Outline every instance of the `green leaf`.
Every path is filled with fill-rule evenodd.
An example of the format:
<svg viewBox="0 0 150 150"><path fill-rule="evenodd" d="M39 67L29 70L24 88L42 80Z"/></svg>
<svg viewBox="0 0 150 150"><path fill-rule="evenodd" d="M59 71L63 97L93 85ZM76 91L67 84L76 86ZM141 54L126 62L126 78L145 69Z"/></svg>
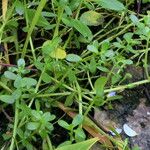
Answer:
<svg viewBox="0 0 150 150"><path fill-rule="evenodd" d="M76 142L80 142L85 140L86 136L82 128L78 127L75 131L75 138Z"/></svg>
<svg viewBox="0 0 150 150"><path fill-rule="evenodd" d="M98 52L98 48L96 46L92 45L88 45L87 47L87 51L88 50L97 54Z"/></svg>
<svg viewBox="0 0 150 150"><path fill-rule="evenodd" d="M21 88L22 86L22 80L21 76L17 75L17 78L15 79L14 86L16 88Z"/></svg>
<svg viewBox="0 0 150 150"><path fill-rule="evenodd" d="M20 15L24 14L24 5L19 1L18 0L15 4L15 8L16 12Z"/></svg>
<svg viewBox="0 0 150 150"><path fill-rule="evenodd" d="M78 62L82 60L83 59L79 56L75 54L68 54L66 58L66 60L70 61L71 62Z"/></svg>
<svg viewBox="0 0 150 150"><path fill-rule="evenodd" d="M91 73L95 73L97 68L97 64L95 60L95 57L92 57L90 61L89 68L89 69Z"/></svg>
<svg viewBox="0 0 150 150"><path fill-rule="evenodd" d="M5 71L4 74L5 77L11 80L15 80L17 77L17 75L9 71Z"/></svg>
<svg viewBox="0 0 150 150"><path fill-rule="evenodd" d="M44 81L46 83L50 83L51 82L51 78L48 74L44 72L42 76L42 81Z"/></svg>
<svg viewBox="0 0 150 150"><path fill-rule="evenodd" d="M35 130L39 128L40 124L39 122L31 122L27 123L27 129L30 130Z"/></svg>
<svg viewBox="0 0 150 150"><path fill-rule="evenodd" d="M32 110L31 113L34 118L38 120L41 120L42 116L40 112L35 110Z"/></svg>
<svg viewBox="0 0 150 150"><path fill-rule="evenodd" d="M94 105L99 107L104 105L104 101L105 102L103 98L104 97L96 96L94 98L93 97Z"/></svg>
<svg viewBox="0 0 150 150"><path fill-rule="evenodd" d="M113 50L108 50L107 52L106 50L105 56L109 58L112 58L115 54Z"/></svg>
<svg viewBox="0 0 150 150"><path fill-rule="evenodd" d="M130 17L131 21L136 25L140 24L139 23L139 21L137 17L133 14L131 14Z"/></svg>
<svg viewBox="0 0 150 150"><path fill-rule="evenodd" d="M86 12L85 12L81 15L80 20L80 21L89 26L97 26L103 23L104 20L102 15L101 14L91 10Z"/></svg>
<svg viewBox="0 0 150 150"><path fill-rule="evenodd" d="M12 97L14 96L8 95L0 95L0 100L4 102L9 104L13 104L15 101L16 100Z"/></svg>
<svg viewBox="0 0 150 150"><path fill-rule="evenodd" d="M66 51L65 50L61 48L58 48L56 49L50 53L50 56L53 58L60 59L64 59L66 56Z"/></svg>
<svg viewBox="0 0 150 150"><path fill-rule="evenodd" d="M51 27L51 25L44 16L44 14L43 16L41 12L39 15L39 19L37 21L36 26L42 27L46 29L50 27ZM27 9L28 20L31 25L31 23L32 21L36 12L36 10L32 9Z"/></svg>
<svg viewBox="0 0 150 150"><path fill-rule="evenodd" d="M69 149L74 150L89 150L92 146L94 144L98 141L98 138L94 138L89 140L88 140L74 144L63 146L59 148L55 149L58 150L71 150Z"/></svg>
<svg viewBox="0 0 150 150"><path fill-rule="evenodd" d="M25 63L24 59L20 58L22 59L19 59L17 62L17 66L23 68L25 67Z"/></svg>
<svg viewBox="0 0 150 150"><path fill-rule="evenodd" d="M26 87L25 86L29 88L32 86L34 86L38 83L37 82L35 79L31 78L24 77L22 80L22 87Z"/></svg>
<svg viewBox="0 0 150 150"><path fill-rule="evenodd" d="M73 127L77 127L76 126L81 124L83 121L83 116L80 114L79 114L74 117L72 122L73 126Z"/></svg>
<svg viewBox="0 0 150 150"><path fill-rule="evenodd" d="M16 89L12 94L12 96L15 100L20 98L22 93L20 89Z"/></svg>
<svg viewBox="0 0 150 150"><path fill-rule="evenodd" d="M95 83L94 86L94 87L96 91L96 95L100 97L103 97L104 91L104 86L105 86L107 82L107 78L103 76L99 78L98 78Z"/></svg>
<svg viewBox="0 0 150 150"><path fill-rule="evenodd" d="M42 115L42 119L43 119L48 122L49 121L51 121L55 119L55 115L51 115L50 112L47 112Z"/></svg>
<svg viewBox="0 0 150 150"><path fill-rule="evenodd" d="M71 22L74 28L84 36L84 37L89 39L90 40L91 40L93 36L91 31L86 24L85 24L78 20L74 19L72 19Z"/></svg>
<svg viewBox="0 0 150 150"><path fill-rule="evenodd" d="M124 5L120 2L117 0L94 0L96 3L103 7L103 8L112 10L121 11L125 9Z"/></svg>
<svg viewBox="0 0 150 150"><path fill-rule="evenodd" d="M67 96L66 100L64 105L67 106L71 106L73 104L75 93L71 93L71 94Z"/></svg>
<svg viewBox="0 0 150 150"><path fill-rule="evenodd" d="M45 42L44 43L42 47L42 50L44 54L50 56L50 53L55 50L56 50L59 45L59 44L61 41L62 40L58 37L57 37L52 40L48 40Z"/></svg>
<svg viewBox="0 0 150 150"><path fill-rule="evenodd" d="M68 130L70 130L70 125L66 122L63 120L59 120L58 123L60 126Z"/></svg>

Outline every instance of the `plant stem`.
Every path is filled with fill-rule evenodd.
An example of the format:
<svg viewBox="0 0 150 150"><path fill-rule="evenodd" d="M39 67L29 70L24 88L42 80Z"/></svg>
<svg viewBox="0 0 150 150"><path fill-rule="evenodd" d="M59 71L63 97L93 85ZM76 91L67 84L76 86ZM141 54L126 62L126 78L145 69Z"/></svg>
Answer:
<svg viewBox="0 0 150 150"><path fill-rule="evenodd" d="M17 99L15 105L15 120L13 130L13 134L10 146L9 150L13 150L14 149L14 145L15 139L17 132L17 127L19 119L18 118L19 110L18 109L19 99Z"/></svg>
<svg viewBox="0 0 150 150"><path fill-rule="evenodd" d="M31 25L28 31L27 37L22 51L22 58L24 58L27 50L27 47L31 37L31 35L38 20L43 8L44 8L45 4L46 4L47 0L41 0L36 11L33 19L31 23Z"/></svg>
<svg viewBox="0 0 150 150"><path fill-rule="evenodd" d="M49 149L49 150L53 150L52 144L50 139L48 135L47 136L46 138Z"/></svg>
<svg viewBox="0 0 150 150"><path fill-rule="evenodd" d="M53 39L58 36L59 30L60 21L61 21L64 10L64 8L60 8L59 6L58 11L58 17L57 22L54 33L53 38Z"/></svg>
<svg viewBox="0 0 150 150"><path fill-rule="evenodd" d="M79 113L81 116L83 112L82 103L82 98L81 89L77 81L76 80L76 85L78 93L78 97L79 101L78 99L79 103Z"/></svg>
<svg viewBox="0 0 150 150"><path fill-rule="evenodd" d="M148 50L149 44L149 39L148 37L147 41L145 53L144 64L145 71L147 79L149 79L148 65L148 52L149 48Z"/></svg>
<svg viewBox="0 0 150 150"><path fill-rule="evenodd" d="M0 81L0 86L7 91L11 93L13 92L10 88Z"/></svg>

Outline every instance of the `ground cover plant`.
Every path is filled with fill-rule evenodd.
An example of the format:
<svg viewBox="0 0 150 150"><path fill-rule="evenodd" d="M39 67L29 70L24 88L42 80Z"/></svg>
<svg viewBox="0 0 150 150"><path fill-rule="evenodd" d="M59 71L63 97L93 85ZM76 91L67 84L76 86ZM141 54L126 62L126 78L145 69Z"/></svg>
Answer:
<svg viewBox="0 0 150 150"><path fill-rule="evenodd" d="M110 127L102 126L98 125L92 117L94 108L101 108L114 109L112 104L122 100L122 92L128 89L134 88L142 85L149 84L150 80L149 52L150 36L150 13L146 7L142 10L142 5L148 6L149 0L140 1L128 0L53 0L11 0L13 1L2 0L1 6L0 27L0 112L1 116L0 129L0 147L4 150L21 150L25 149L30 150L40 149L45 150L55 150L79 149L86 150L98 141L103 149L134 150L140 149L137 147L129 147L128 139L124 139L116 132L114 127L110 123ZM134 76L127 71L129 66L140 67L143 71L143 75L141 79L133 81Z"/></svg>

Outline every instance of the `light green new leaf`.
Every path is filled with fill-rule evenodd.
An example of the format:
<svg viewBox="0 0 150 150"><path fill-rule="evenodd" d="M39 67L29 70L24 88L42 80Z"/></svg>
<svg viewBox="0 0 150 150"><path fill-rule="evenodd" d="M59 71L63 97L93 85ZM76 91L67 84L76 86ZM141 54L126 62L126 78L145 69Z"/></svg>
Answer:
<svg viewBox="0 0 150 150"><path fill-rule="evenodd" d="M0 95L0 100L6 103L10 104L14 103L15 99L14 100L13 96L9 95Z"/></svg>
<svg viewBox="0 0 150 150"><path fill-rule="evenodd" d="M66 58L66 60L70 61L71 62L78 62L82 60L83 59L79 56L75 54L68 54Z"/></svg>
<svg viewBox="0 0 150 150"><path fill-rule="evenodd" d="M5 77L11 80L15 80L17 77L17 75L12 72L8 71L5 71L4 74Z"/></svg>
<svg viewBox="0 0 150 150"><path fill-rule="evenodd" d="M66 51L65 50L61 48L57 48L57 49L51 52L50 55L52 58L60 59L64 59L66 56Z"/></svg>
<svg viewBox="0 0 150 150"><path fill-rule="evenodd" d="M95 138L88 140L74 144L70 145L63 146L59 148L55 149L58 150L71 150L69 149L74 150L89 150L92 146L94 144L98 141L98 138Z"/></svg>
<svg viewBox="0 0 150 150"><path fill-rule="evenodd" d="M113 10L120 11L124 10L125 8L123 4L117 0L94 0L95 2L104 8Z"/></svg>
<svg viewBox="0 0 150 150"><path fill-rule="evenodd" d="M93 36L91 31L86 24L85 24L78 20L74 19L72 19L71 22L74 28L84 36L84 37L89 39L90 40L91 40Z"/></svg>
<svg viewBox="0 0 150 150"><path fill-rule="evenodd" d="M107 78L103 76L103 77L98 78L95 83L94 86L94 87L96 91L96 95L99 97L103 97L104 91L104 87L107 82Z"/></svg>
<svg viewBox="0 0 150 150"><path fill-rule="evenodd" d="M39 125L40 127L40 123L38 122L31 122L27 123L27 129L31 130L35 130L38 129Z"/></svg>
<svg viewBox="0 0 150 150"><path fill-rule="evenodd" d="M86 12L85 12L81 15L80 20L80 21L89 26L97 26L103 23L103 19L104 20L102 15L101 14L91 10Z"/></svg>

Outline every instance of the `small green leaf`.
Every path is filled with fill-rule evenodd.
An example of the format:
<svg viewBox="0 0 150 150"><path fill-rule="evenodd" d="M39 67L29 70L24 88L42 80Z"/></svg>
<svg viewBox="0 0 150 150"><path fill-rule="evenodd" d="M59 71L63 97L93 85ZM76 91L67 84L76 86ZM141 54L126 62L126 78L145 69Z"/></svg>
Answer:
<svg viewBox="0 0 150 150"><path fill-rule="evenodd" d="M79 114L77 115L73 118L73 119L72 123L75 128L76 126L81 124L83 121L83 116Z"/></svg>
<svg viewBox="0 0 150 150"><path fill-rule="evenodd" d="M16 80L15 78L14 87L17 88L21 88L22 86L22 77L18 75L17 76Z"/></svg>
<svg viewBox="0 0 150 150"><path fill-rule="evenodd" d="M5 71L4 74L5 77L11 80L15 80L17 77L17 75L9 71Z"/></svg>
<svg viewBox="0 0 150 150"><path fill-rule="evenodd" d="M79 143L64 146L61 147L56 149L57 150L89 150L92 146L94 144L98 141L98 138L95 138L81 142L77 142Z"/></svg>
<svg viewBox="0 0 150 150"><path fill-rule="evenodd" d="M90 61L89 68L89 69L91 73L95 73L97 68L97 64L95 60L95 57L92 57Z"/></svg>
<svg viewBox="0 0 150 150"><path fill-rule="evenodd" d="M104 93L104 86L105 86L107 82L107 78L103 76L103 77L98 78L95 83L94 86L94 87L96 91L96 95L100 97L103 97Z"/></svg>
<svg viewBox="0 0 150 150"><path fill-rule="evenodd" d="M78 127L75 131L75 138L76 142L80 142L85 140L86 136L82 128Z"/></svg>
<svg viewBox="0 0 150 150"><path fill-rule="evenodd" d="M31 122L27 123L27 129L30 130L35 130L39 128L40 124L39 122Z"/></svg>
<svg viewBox="0 0 150 150"><path fill-rule="evenodd" d="M22 80L22 87L26 87L25 86L29 88L32 86L34 86L38 83L37 82L35 79L31 78L24 77Z"/></svg>
<svg viewBox="0 0 150 150"><path fill-rule="evenodd" d="M40 120L42 117L41 113L39 111L33 110L32 109L31 113L34 118L38 120Z"/></svg>
<svg viewBox="0 0 150 150"><path fill-rule="evenodd" d="M15 101L16 100L12 97L14 96L8 95L0 95L0 100L4 102L9 104L13 104Z"/></svg>
<svg viewBox="0 0 150 150"><path fill-rule="evenodd" d="M19 59L17 62L17 66L23 68L25 67L25 63L24 59L20 58L22 59Z"/></svg>
<svg viewBox="0 0 150 150"><path fill-rule="evenodd" d="M106 50L105 56L109 58L112 58L115 54L113 50L108 50L107 52Z"/></svg>
<svg viewBox="0 0 150 150"><path fill-rule="evenodd" d="M24 14L24 5L19 1L18 0L15 4L15 8L16 12L20 15Z"/></svg>
<svg viewBox="0 0 150 150"><path fill-rule="evenodd" d="M84 36L84 37L89 39L90 41L93 37L92 32L91 31L86 24L85 24L78 20L74 19L72 19L71 22L74 28Z"/></svg>
<svg viewBox="0 0 150 150"><path fill-rule="evenodd" d="M71 62L78 62L82 60L83 59L79 56L75 54L68 54L66 58L66 60L70 61Z"/></svg>
<svg viewBox="0 0 150 150"><path fill-rule="evenodd" d="M51 78L48 74L44 72L42 76L42 80L46 83L50 83L51 82Z"/></svg>
<svg viewBox="0 0 150 150"><path fill-rule="evenodd" d="M60 48L58 48L56 49L50 53L50 56L53 58L60 59L64 59L66 57L66 53L64 49Z"/></svg>
<svg viewBox="0 0 150 150"><path fill-rule="evenodd" d="M67 96L66 100L64 105L67 106L71 106L73 104L74 100L75 93L71 93L71 94Z"/></svg>
<svg viewBox="0 0 150 150"><path fill-rule="evenodd" d="M133 14L131 14L130 17L131 21L136 25L140 24L139 23L139 21L137 17Z"/></svg>
<svg viewBox="0 0 150 150"><path fill-rule="evenodd" d="M66 122L63 120L59 120L58 123L60 126L68 130L70 130L70 125Z"/></svg>
<svg viewBox="0 0 150 150"><path fill-rule="evenodd" d="M16 100L20 98L22 93L20 89L16 89L12 94L12 97Z"/></svg>
<svg viewBox="0 0 150 150"><path fill-rule="evenodd" d="M51 52L56 50L59 45L60 41L61 43L61 38L57 37L52 40L48 40L45 42L44 43L42 47L42 52L46 55L50 56L50 54Z"/></svg>
<svg viewBox="0 0 150 150"><path fill-rule="evenodd" d="M104 20L102 15L101 14L91 10L86 12L85 12L81 15L80 20L80 21L89 26L97 26L103 23Z"/></svg>
<svg viewBox="0 0 150 150"><path fill-rule="evenodd" d="M51 115L50 112L47 112L42 115L42 119L43 119L48 122L49 121L51 121L55 119L55 115Z"/></svg>
<svg viewBox="0 0 150 150"><path fill-rule="evenodd" d="M96 46L92 45L88 45L87 47L87 51L88 50L97 54L98 52L98 48Z"/></svg>
<svg viewBox="0 0 150 150"><path fill-rule="evenodd" d="M104 8L107 9L119 11L123 11L125 8L123 4L117 0L94 0L95 2Z"/></svg>

